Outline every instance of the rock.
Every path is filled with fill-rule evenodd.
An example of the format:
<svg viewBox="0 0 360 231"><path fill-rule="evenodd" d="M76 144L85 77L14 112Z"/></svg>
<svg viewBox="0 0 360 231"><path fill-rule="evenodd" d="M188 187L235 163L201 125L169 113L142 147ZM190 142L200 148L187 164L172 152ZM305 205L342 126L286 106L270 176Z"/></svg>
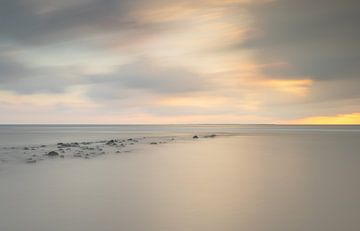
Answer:
<svg viewBox="0 0 360 231"><path fill-rule="evenodd" d="M106 145L116 145L116 141L115 140L111 140L107 142L106 141Z"/></svg>
<svg viewBox="0 0 360 231"><path fill-rule="evenodd" d="M76 153L72 156L75 157L81 157L83 156L79 153Z"/></svg>
<svg viewBox="0 0 360 231"><path fill-rule="evenodd" d="M120 151L116 151L116 153L122 153Z"/></svg>
<svg viewBox="0 0 360 231"><path fill-rule="evenodd" d="M59 153L55 152L56 151L52 151L48 153L47 156L59 156Z"/></svg>
<svg viewBox="0 0 360 231"><path fill-rule="evenodd" d="M157 145L159 143L155 142L152 142L149 144L153 145Z"/></svg>
<svg viewBox="0 0 360 231"><path fill-rule="evenodd" d="M38 162L34 159L30 158L26 160L26 163L34 163Z"/></svg>
<svg viewBox="0 0 360 231"><path fill-rule="evenodd" d="M216 136L216 134L210 134L212 135L207 135L203 137L205 138L215 138Z"/></svg>
<svg viewBox="0 0 360 231"><path fill-rule="evenodd" d="M68 148L73 147L79 147L80 146L79 143L75 142L71 143L57 143L57 146L60 147L64 148L64 147Z"/></svg>
<svg viewBox="0 0 360 231"><path fill-rule="evenodd" d="M24 147L24 150L29 150L29 148L28 147Z"/></svg>
<svg viewBox="0 0 360 231"><path fill-rule="evenodd" d="M192 139L196 139L200 138L196 135L192 137L194 138Z"/></svg>

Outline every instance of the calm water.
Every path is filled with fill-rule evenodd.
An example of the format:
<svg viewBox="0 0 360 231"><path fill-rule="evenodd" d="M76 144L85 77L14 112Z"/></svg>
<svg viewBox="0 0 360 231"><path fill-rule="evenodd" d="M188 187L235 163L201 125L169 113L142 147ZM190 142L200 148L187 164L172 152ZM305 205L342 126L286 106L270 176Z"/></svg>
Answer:
<svg viewBox="0 0 360 231"><path fill-rule="evenodd" d="M1 143L7 145L3 137L21 137L22 142L55 142L73 137L80 140L104 138L104 136L125 136L144 133L153 135L206 133L210 132L229 134L233 136L218 137L214 139L182 140L169 144L150 146L133 153L104 156L88 160L71 159L48 161L35 164L19 164L5 168L0 166L0 231L96 231L100 230L109 231L121 230L130 231L236 231L240 230L259 231L271 230L278 231L298 230L317 231L360 230L360 134L359 127L353 126L223 126L137 126L51 127L1 127ZM17 139L13 144L21 143Z"/></svg>
<svg viewBox="0 0 360 231"><path fill-rule="evenodd" d="M137 136L160 136L183 135L202 134L214 133L228 135L265 135L288 134L316 134L320 133L325 134L333 133L350 134L360 134L360 126L305 126L275 125L0 125L0 146L39 144L48 144L60 142L88 141Z"/></svg>

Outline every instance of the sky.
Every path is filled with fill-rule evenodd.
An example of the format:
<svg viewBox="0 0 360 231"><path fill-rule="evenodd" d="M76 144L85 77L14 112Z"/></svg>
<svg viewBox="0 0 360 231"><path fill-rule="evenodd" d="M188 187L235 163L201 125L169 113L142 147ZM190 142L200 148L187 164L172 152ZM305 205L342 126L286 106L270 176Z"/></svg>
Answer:
<svg viewBox="0 0 360 231"><path fill-rule="evenodd" d="M55 123L156 124L197 123L242 123L323 124L360 124L360 9L360 1L354 0L133 0L0 0L0 123Z"/></svg>

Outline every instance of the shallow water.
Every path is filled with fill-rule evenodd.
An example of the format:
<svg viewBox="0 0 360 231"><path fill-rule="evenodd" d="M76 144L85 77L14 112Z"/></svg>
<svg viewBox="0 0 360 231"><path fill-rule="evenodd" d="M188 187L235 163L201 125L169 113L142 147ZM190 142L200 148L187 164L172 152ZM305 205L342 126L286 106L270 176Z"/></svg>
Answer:
<svg viewBox="0 0 360 231"><path fill-rule="evenodd" d="M314 126L292 125L0 125L0 146L51 144L59 142L93 141L106 139L121 138L125 138L135 136L172 136L215 133L226 135L265 135L288 134L308 134L321 133L326 134L330 133L353 134L360 134L360 125L354 126Z"/></svg>
<svg viewBox="0 0 360 231"><path fill-rule="evenodd" d="M360 167L360 133L333 130L321 131L316 127L316 131L266 132L220 137L214 139L182 140L169 144L150 146L128 154L102 156L91 160L69 159L42 162L35 164L18 164L10 166L0 166L0 230L9 231L33 231L52 230L56 231L129 230L160 231L207 230L248 230L255 231L274 230L278 231L299 230L360 230Z"/></svg>

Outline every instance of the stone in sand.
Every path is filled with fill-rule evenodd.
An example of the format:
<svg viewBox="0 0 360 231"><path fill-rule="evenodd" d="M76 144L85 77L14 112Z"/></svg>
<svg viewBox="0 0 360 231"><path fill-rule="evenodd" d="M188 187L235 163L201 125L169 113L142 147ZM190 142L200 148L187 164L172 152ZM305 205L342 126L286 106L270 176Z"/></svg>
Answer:
<svg viewBox="0 0 360 231"><path fill-rule="evenodd" d="M216 136L216 134L210 134L212 135L207 135L203 137L205 138L215 138Z"/></svg>
<svg viewBox="0 0 360 231"><path fill-rule="evenodd" d="M192 137L194 138L192 139L196 139L200 138L196 135Z"/></svg>
<svg viewBox="0 0 360 231"><path fill-rule="evenodd" d="M154 145L159 144L156 142L152 142L149 144Z"/></svg>
<svg viewBox="0 0 360 231"><path fill-rule="evenodd" d="M68 148L73 147L79 147L80 146L79 143L75 142L71 143L58 143L56 144L60 147L64 147Z"/></svg>
<svg viewBox="0 0 360 231"><path fill-rule="evenodd" d="M50 152L46 155L51 156L58 156L59 154L57 152L53 151Z"/></svg>
<svg viewBox="0 0 360 231"><path fill-rule="evenodd" d="M26 163L36 163L36 160L31 158L27 159Z"/></svg>
<svg viewBox="0 0 360 231"><path fill-rule="evenodd" d="M111 140L107 142L106 145L116 145L116 141L115 140Z"/></svg>

